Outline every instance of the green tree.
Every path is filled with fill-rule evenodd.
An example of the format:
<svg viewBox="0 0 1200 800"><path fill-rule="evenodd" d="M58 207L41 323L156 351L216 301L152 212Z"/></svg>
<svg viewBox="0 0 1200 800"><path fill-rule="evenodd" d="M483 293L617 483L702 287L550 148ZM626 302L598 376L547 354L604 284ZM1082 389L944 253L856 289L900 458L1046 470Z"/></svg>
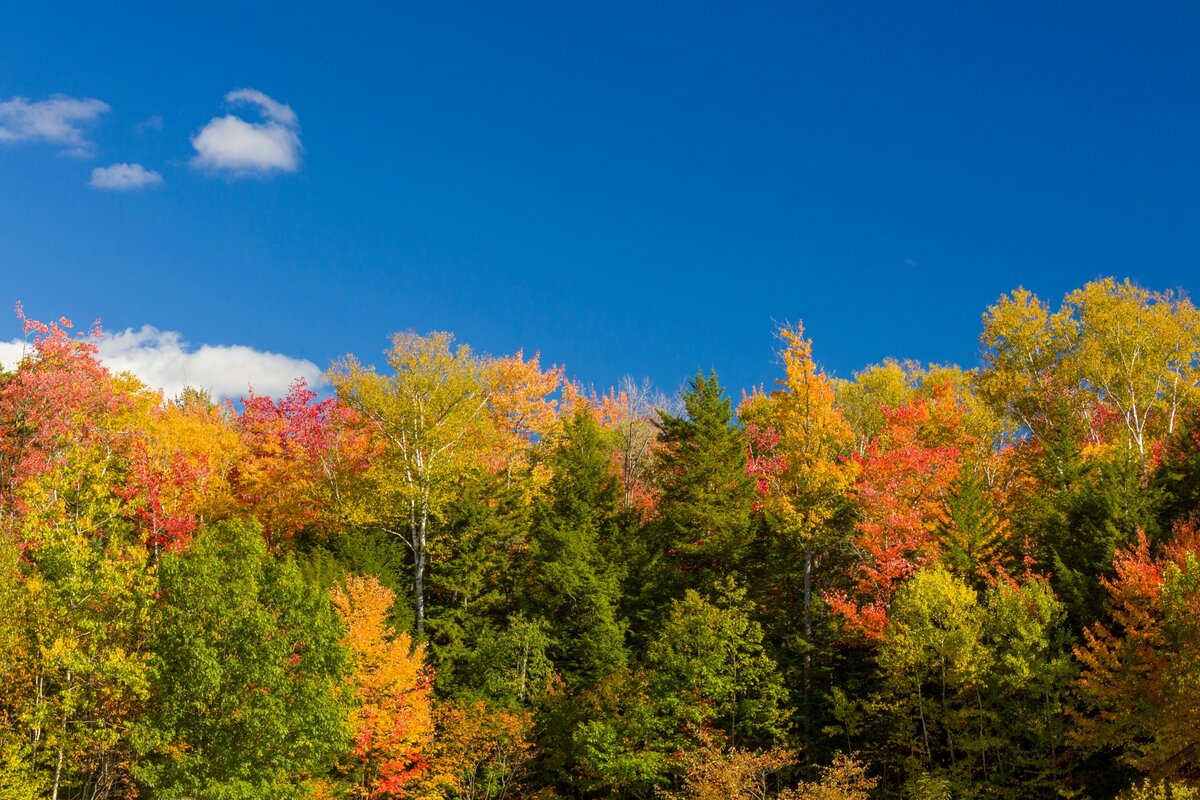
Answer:
<svg viewBox="0 0 1200 800"><path fill-rule="evenodd" d="M0 600L4 602L0 634L5 653L0 658L0 715L7 723L0 727L0 774L14 787L38 788L53 798L114 798L131 792L129 731L149 695L149 655L145 640L154 587L153 576L146 573L144 550L138 545L122 544L115 535L106 544L63 528L46 529L39 545L19 558L6 540L0 547Z"/></svg>
<svg viewBox="0 0 1200 800"><path fill-rule="evenodd" d="M569 687L590 685L621 667L626 660L624 625L617 614L621 575L618 567L605 557L619 533L621 493L601 427L586 409L580 409L564 424L560 438L551 446L544 463L552 472L546 492L536 508L530 559L531 576L527 599L529 617L546 619L552 641L550 655Z"/></svg>
<svg viewBox="0 0 1200 800"><path fill-rule="evenodd" d="M672 721L672 728L681 733L711 728L723 731L730 744L743 746L773 743L785 734L788 722L786 695L775 663L764 649L762 628L751 618L745 591L728 580L714 587L716 596L712 601L690 589L681 600L674 600L666 620L647 652L647 663L651 671L651 689L660 714Z"/></svg>
<svg viewBox="0 0 1200 800"><path fill-rule="evenodd" d="M252 524L224 523L203 528L188 551L161 559L158 609L151 643L154 651L152 703L138 730L137 741L143 755L135 774L157 796L233 800L297 796L303 779L323 773L348 745L344 708L334 699L333 689L346 669L341 626L326 595L305 582L293 560L269 557L260 530Z"/></svg>
<svg viewBox="0 0 1200 800"><path fill-rule="evenodd" d="M905 753L901 763L915 792L917 783L946 783L954 797L1053 797L1062 780L1057 764L1065 734L1063 711L1073 672L1062 631L1063 610L1046 583L1033 579L1017 586L1003 581L992 586L983 597L961 580L940 567L919 573L899 590L893 602L888 627L877 659L883 687L873 706L887 724L895 751Z"/></svg>
<svg viewBox="0 0 1200 800"><path fill-rule="evenodd" d="M658 524L665 552L678 575L673 592L709 585L713 579L733 574L754 536L751 511L755 487L747 472L747 442L743 426L734 419L732 406L713 371L707 378L701 372L691 379L681 397L685 412L681 417L659 411L659 440L662 445L656 465L660 495Z"/></svg>

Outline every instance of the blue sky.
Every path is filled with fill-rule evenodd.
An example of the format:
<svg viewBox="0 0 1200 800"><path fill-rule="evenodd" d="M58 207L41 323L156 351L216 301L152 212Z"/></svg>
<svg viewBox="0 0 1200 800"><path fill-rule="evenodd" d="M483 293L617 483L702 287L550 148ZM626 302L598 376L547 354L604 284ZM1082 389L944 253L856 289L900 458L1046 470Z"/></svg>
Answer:
<svg viewBox="0 0 1200 800"><path fill-rule="evenodd" d="M714 367L733 390L775 378L773 321L804 319L825 368L843 376L886 356L976 364L981 312L1003 292L1022 284L1052 301L1097 275L1129 276L1150 288L1196 288L1200 274L1200 8L1194 4L730 3L341 4L308 11L299 4L110 4L92 9L45 1L6 9L0 35L0 143L0 305L21 299L32 316L94 319L117 331L150 324L197 345L240 345L325 365L347 351L374 359L396 329L449 330L481 351L538 351L582 381L605 387L628 373L672 390L697 369ZM17 130L55 94L106 106L64 134ZM97 184L162 180L121 192L92 186L93 170L135 164L95 178ZM243 127L201 134L228 114ZM0 341L18 335L17 322L0 319ZM263 133L277 149L253 150ZM267 100L290 107L295 124Z"/></svg>

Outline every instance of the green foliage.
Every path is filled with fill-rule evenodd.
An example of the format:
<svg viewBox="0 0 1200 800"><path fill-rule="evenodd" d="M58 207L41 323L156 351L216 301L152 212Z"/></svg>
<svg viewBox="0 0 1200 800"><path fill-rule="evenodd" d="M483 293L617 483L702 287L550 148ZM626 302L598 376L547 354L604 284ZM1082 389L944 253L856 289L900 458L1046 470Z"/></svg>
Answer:
<svg viewBox="0 0 1200 800"><path fill-rule="evenodd" d="M154 653L152 705L138 727L136 740L143 756L136 775L160 797L230 799L297 796L297 779L323 771L345 747L344 711L334 698L332 689L342 675L344 655L339 644L342 629L325 595L314 590L302 578L294 561L269 557L260 532L252 525L225 523L204 528L186 553L165 556L160 564L159 611L151 641Z"/></svg>
<svg viewBox="0 0 1200 800"><path fill-rule="evenodd" d="M1064 702L1074 673L1060 631L1064 611L1045 582L1033 580L1021 585L997 583L982 597L958 578L939 568L920 573L898 591L891 612L886 637L879 651L878 664L883 684L874 708L890 728L911 780L948 781L953 797L1052 797L1061 778L1055 758L1065 737Z"/></svg>
<svg viewBox="0 0 1200 800"><path fill-rule="evenodd" d="M113 541L105 543L62 529L47 530L39 547L21 560L6 540L0 548L0 599L4 604L0 638L5 647L0 659L0 715L7 723L0 728L0 765L13 787L58 789L61 796L129 790L127 726L149 697L149 657L145 641L154 583L139 549Z"/></svg>
<svg viewBox="0 0 1200 800"><path fill-rule="evenodd" d="M546 456L545 463L553 472L545 497L537 506L531 554L531 583L526 600L532 613L546 620L551 641L550 656L569 687L591 685L625 664L624 626L617 614L621 577L620 568L604 556L618 532L616 522L620 515L620 492L601 430L590 414L581 410L564 426L562 437Z"/></svg>
<svg viewBox="0 0 1200 800"><path fill-rule="evenodd" d="M666 552L678 573L675 588L699 588L738 567L753 536L751 509L754 494L752 481L747 473L747 443L742 426L734 420L732 406L714 372L706 378L701 372L691 379L682 396L685 414L677 417L660 411L658 424L661 449L657 465L658 485L661 495L658 524Z"/></svg>
<svg viewBox="0 0 1200 800"><path fill-rule="evenodd" d="M723 731L732 745L772 744L784 734L788 723L785 692L775 663L764 650L762 628L751 619L745 591L729 581L714 586L716 598L710 600L689 589L682 600L674 601L661 630L649 647L646 660L652 671L651 686L661 713L672 721L672 728L681 731L715 728Z"/></svg>
<svg viewBox="0 0 1200 800"><path fill-rule="evenodd" d="M1200 796L1200 789L1182 783L1160 780L1156 781L1147 779L1125 790L1118 795L1117 800L1197 800Z"/></svg>
<svg viewBox="0 0 1200 800"><path fill-rule="evenodd" d="M657 701L658 697L645 672L624 670L609 677L584 694L571 712L572 734L568 746L571 760L576 764L585 790L641 798L653 796L655 791L668 784L675 770L678 736L677 723L663 714Z"/></svg>
<svg viewBox="0 0 1200 800"><path fill-rule="evenodd" d="M392 536L377 530L351 530L311 550L298 554L297 565L305 579L315 587L323 591L342 585L348 575L365 575L374 577L397 595L389 622L395 629L412 631L414 624L413 607L405 592L410 587L409 572L402 545Z"/></svg>

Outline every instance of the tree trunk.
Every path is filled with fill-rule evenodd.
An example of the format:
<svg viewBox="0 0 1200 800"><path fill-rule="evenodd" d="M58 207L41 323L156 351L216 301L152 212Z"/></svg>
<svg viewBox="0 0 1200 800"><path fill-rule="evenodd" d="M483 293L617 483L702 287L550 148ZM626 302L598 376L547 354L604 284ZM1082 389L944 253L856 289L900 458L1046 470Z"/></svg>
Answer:
<svg viewBox="0 0 1200 800"><path fill-rule="evenodd" d="M423 636L425 624L425 612L424 581L427 557L426 552L426 539L427 517L423 512L419 520L414 545L414 595L416 610L416 633L418 640Z"/></svg>
<svg viewBox="0 0 1200 800"><path fill-rule="evenodd" d="M810 701L811 687L812 637L813 630L812 623L812 583L813 547L811 539L805 542L804 583L804 631L805 649L803 661L803 669L804 709L806 744L811 746L812 742L811 719L811 705Z"/></svg>

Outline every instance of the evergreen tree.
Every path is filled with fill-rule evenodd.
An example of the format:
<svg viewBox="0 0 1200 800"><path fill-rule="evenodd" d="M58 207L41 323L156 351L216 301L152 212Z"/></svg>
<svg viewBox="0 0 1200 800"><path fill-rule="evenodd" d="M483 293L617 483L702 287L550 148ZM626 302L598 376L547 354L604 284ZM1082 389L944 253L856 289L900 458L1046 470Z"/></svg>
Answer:
<svg viewBox="0 0 1200 800"><path fill-rule="evenodd" d="M546 620L552 642L550 656L569 687L589 686L619 668L627 660L624 644L625 627L617 615L621 575L618 567L606 557L619 533L620 491L600 426L587 410L579 410L564 424L561 437L551 447L544 464L553 471L547 489L536 510L531 555L531 578L526 600L528 615Z"/></svg>
<svg viewBox="0 0 1200 800"><path fill-rule="evenodd" d="M715 579L736 573L753 538L752 507L755 486L747 471L747 444L743 427L734 418L732 406L713 371L707 378L701 372L691 379L682 395L685 414L677 417L660 411L658 436L663 448L656 465L660 497L658 526L661 546L667 557L671 595L679 597L685 589L706 587Z"/></svg>

